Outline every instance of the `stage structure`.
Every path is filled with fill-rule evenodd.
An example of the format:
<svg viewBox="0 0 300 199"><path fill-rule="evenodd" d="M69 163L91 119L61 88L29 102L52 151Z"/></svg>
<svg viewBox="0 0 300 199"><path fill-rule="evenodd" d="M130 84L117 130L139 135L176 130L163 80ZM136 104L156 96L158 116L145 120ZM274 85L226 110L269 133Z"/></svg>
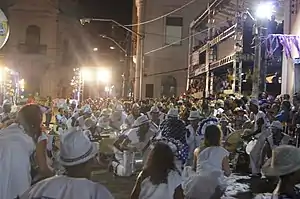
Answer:
<svg viewBox="0 0 300 199"><path fill-rule="evenodd" d="M246 73L248 77L255 75L253 69L255 64L255 46L252 44L255 33L252 33L254 25L257 21L254 16L258 5L263 1L255 0L215 0L213 3L209 4L206 10L190 24L190 31L189 48L188 79L187 86L191 85L193 81L201 79L205 84L204 92L206 97L214 93L215 86L220 83L217 79L225 75L229 80L229 84L224 92L229 93L242 94L243 84L244 84ZM272 1L278 8L274 14L279 22L283 19L282 1ZM268 34L265 30L264 35L258 34L262 38L260 46Z"/></svg>

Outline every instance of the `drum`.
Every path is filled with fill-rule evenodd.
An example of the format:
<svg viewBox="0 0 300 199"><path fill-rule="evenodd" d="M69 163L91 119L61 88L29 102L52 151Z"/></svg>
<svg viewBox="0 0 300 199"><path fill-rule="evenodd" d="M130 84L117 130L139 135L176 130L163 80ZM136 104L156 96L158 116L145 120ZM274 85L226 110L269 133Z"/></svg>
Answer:
<svg viewBox="0 0 300 199"><path fill-rule="evenodd" d="M257 139L254 139L252 140L247 144L246 149L246 153L249 155L253 149L257 142Z"/></svg>
<svg viewBox="0 0 300 199"><path fill-rule="evenodd" d="M242 130L237 130L231 133L225 138L224 147L224 148L230 152L235 152L237 148L239 145L239 144L242 140L241 138Z"/></svg>

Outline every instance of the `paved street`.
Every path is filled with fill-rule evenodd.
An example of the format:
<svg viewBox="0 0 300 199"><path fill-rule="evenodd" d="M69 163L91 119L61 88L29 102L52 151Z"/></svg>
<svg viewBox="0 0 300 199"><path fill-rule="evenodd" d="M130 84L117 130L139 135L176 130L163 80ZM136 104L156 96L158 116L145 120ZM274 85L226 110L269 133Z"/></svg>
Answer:
<svg viewBox="0 0 300 199"><path fill-rule="evenodd" d="M229 185L223 198L251 199L258 194L262 193L271 192L273 191L274 187L271 183L269 183L265 180L257 180L251 179L247 176L242 176L233 174L228 180ZM135 182L135 177L125 178L117 177L113 177L113 175L104 171L100 171L99 174L94 175L93 181L94 180L104 185L112 192L116 199L128 199Z"/></svg>

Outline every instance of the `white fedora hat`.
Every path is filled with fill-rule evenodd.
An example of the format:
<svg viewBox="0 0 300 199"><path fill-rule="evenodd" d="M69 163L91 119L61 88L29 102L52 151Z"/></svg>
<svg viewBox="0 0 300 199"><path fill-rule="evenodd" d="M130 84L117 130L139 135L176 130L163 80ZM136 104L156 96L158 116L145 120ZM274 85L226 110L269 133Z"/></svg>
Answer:
<svg viewBox="0 0 300 199"><path fill-rule="evenodd" d="M160 111L157 106L152 106L150 110L150 113L159 113Z"/></svg>
<svg viewBox="0 0 300 199"><path fill-rule="evenodd" d="M147 116L145 115L141 115L143 116L138 117L134 122L132 126L134 128L138 127L144 124L149 123L149 120Z"/></svg>
<svg viewBox="0 0 300 199"><path fill-rule="evenodd" d="M283 130L283 126L281 122L277 121L273 121L270 126L270 128Z"/></svg>
<svg viewBox="0 0 300 199"><path fill-rule="evenodd" d="M115 111L124 111L124 109L122 105L120 104L119 104L115 107Z"/></svg>
<svg viewBox="0 0 300 199"><path fill-rule="evenodd" d="M273 157L268 160L267 161L262 168L262 173L267 176L281 176L289 174L295 172L300 169L300 149L293 146L287 145L281 145L283 146L279 146L272 151L272 156Z"/></svg>
<svg viewBox="0 0 300 199"><path fill-rule="evenodd" d="M189 120L191 121L196 120L200 120L201 119L201 115L200 115L199 111L190 111L190 113L188 119Z"/></svg>
<svg viewBox="0 0 300 199"><path fill-rule="evenodd" d="M84 120L84 124L83 129L87 130L88 129L89 129L97 124L97 122L90 118L88 118Z"/></svg>
<svg viewBox="0 0 300 199"><path fill-rule="evenodd" d="M64 166L72 166L82 164L95 157L98 152L98 150L97 145L92 143L84 134L81 130L77 130L73 129L73 131L70 131L64 134L61 140L60 147L60 163Z"/></svg>
<svg viewBox="0 0 300 199"><path fill-rule="evenodd" d="M167 114L168 117L178 118L179 116L179 112L177 108L170 108L170 109Z"/></svg>

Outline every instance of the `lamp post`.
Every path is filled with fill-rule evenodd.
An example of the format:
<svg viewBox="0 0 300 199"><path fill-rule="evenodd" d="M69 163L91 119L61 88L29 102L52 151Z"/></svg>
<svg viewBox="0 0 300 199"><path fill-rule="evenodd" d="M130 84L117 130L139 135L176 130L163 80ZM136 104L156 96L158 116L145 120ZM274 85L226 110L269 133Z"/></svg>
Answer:
<svg viewBox="0 0 300 199"><path fill-rule="evenodd" d="M143 78L144 58L144 51L143 53L144 47L143 48L144 42L143 43L144 36L142 35L144 31L144 26L139 24L138 28L138 32L136 32L121 24L116 21L111 19L91 18L84 18L80 19L80 21L83 26L85 23L89 23L92 21L106 22L110 22L113 23L129 32L136 36L137 36L137 47L136 58L137 60L135 72L135 87L134 91L135 95L134 96L135 100L140 99L142 99L142 92ZM143 0L140 0L138 11L139 9L139 18L138 16L139 22L142 22L143 18L144 8L143 4ZM129 81L129 74L130 68L127 68L125 73L125 77L126 81ZM127 86L130 82L126 82Z"/></svg>
<svg viewBox="0 0 300 199"><path fill-rule="evenodd" d="M122 47L119 43L112 38L105 35L100 35L102 38L107 39L111 41L123 52L124 52L125 57L126 61L125 69L123 70L122 79L122 97L125 98L127 97L128 93L128 84L129 78L130 62L130 56L128 56L127 50Z"/></svg>
<svg viewBox="0 0 300 199"><path fill-rule="evenodd" d="M271 18L275 10L275 5L271 2L264 2L266 3L259 4L256 11L254 21L255 19L254 30L254 45L255 43L254 52L255 56L254 63L253 71L252 88L252 97L257 98L258 98L260 92L260 88L261 82L266 82L261 79L263 77L265 80L265 69L263 69L263 75L261 75L262 73L261 74L262 66L261 68L262 60L262 59L261 37L263 36L263 28L264 30L263 24L263 20Z"/></svg>

